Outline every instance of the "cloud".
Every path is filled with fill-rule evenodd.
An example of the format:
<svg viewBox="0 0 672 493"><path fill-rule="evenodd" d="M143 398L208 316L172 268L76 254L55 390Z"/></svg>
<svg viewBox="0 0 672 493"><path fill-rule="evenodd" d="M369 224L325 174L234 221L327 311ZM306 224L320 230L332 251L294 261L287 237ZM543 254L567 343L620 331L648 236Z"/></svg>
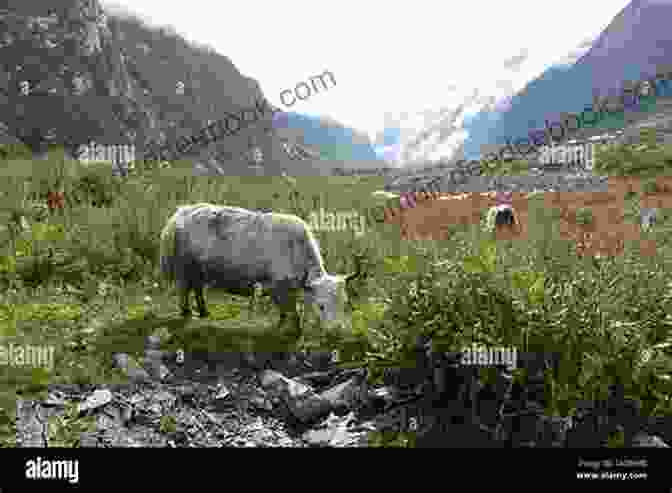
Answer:
<svg viewBox="0 0 672 493"><path fill-rule="evenodd" d="M503 64L504 67L509 70L516 71L520 70L521 67L529 57L529 52L525 47L521 52L521 53L517 55L505 60Z"/></svg>

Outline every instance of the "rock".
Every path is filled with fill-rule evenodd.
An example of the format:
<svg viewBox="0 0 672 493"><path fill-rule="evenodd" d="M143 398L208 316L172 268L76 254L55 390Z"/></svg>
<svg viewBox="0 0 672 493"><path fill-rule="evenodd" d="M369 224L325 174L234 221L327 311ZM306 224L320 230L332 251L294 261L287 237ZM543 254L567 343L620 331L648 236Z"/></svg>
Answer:
<svg viewBox="0 0 672 493"><path fill-rule="evenodd" d="M384 412L388 409L399 405L417 401L419 397L415 395L409 397L408 394L400 393L399 389L395 387L386 387L388 386L370 390L367 394L365 403L368 407L368 409L377 412Z"/></svg>
<svg viewBox="0 0 672 493"><path fill-rule="evenodd" d="M162 341L162 337L159 335L149 335L147 338L146 345L147 349L156 350L158 350L160 346Z"/></svg>
<svg viewBox="0 0 672 493"><path fill-rule="evenodd" d="M334 358L333 352L325 351L314 351L306 354L306 363L315 371L327 371L335 363Z"/></svg>
<svg viewBox="0 0 672 493"><path fill-rule="evenodd" d="M52 389L49 393L46 399L41 403L45 407L64 407L67 403L67 399L63 393L58 391L53 391Z"/></svg>
<svg viewBox="0 0 672 493"><path fill-rule="evenodd" d="M145 349L145 360L152 360L158 362L160 362L169 357L171 353L167 351L163 350L155 349Z"/></svg>
<svg viewBox="0 0 672 493"><path fill-rule="evenodd" d="M47 435L47 421L37 401L18 398L17 401L16 421L17 439L17 446L30 448L37 447L46 447L45 438Z"/></svg>
<svg viewBox="0 0 672 493"><path fill-rule="evenodd" d="M142 368L134 359L127 354L123 353L117 353L113 355L113 359L115 366L122 370L130 379L137 381L147 381L151 380L149 373Z"/></svg>
<svg viewBox="0 0 672 493"><path fill-rule="evenodd" d="M657 448L669 448L671 447L667 444L660 438L656 436L649 435L643 432L639 432L632 439L631 447L638 448L650 447Z"/></svg>
<svg viewBox="0 0 672 493"><path fill-rule="evenodd" d="M384 189L397 193L401 193L409 191L418 178L425 182L430 179L442 183L439 187L442 192L481 192L487 190L507 190L529 192L535 189L541 189L558 188L563 191L591 190L596 191L608 191L607 177L593 175L589 172L573 172L564 168L554 169L533 167L528 175L493 176L480 175L475 166L461 168L457 171L453 170L439 170L419 171L420 176L407 175L395 178L390 184L385 185ZM436 172L443 172L443 176L436 176Z"/></svg>
<svg viewBox="0 0 672 493"><path fill-rule="evenodd" d="M216 395L214 396L214 400L230 400L231 398L231 392L227 386L223 384L219 384L218 387Z"/></svg>
<svg viewBox="0 0 672 493"><path fill-rule="evenodd" d="M295 380L290 379L275 371L271 370L264 370L259 376L259 380L263 389L268 392L271 396L280 398L286 405L293 416L302 423L306 423L313 422L329 414L332 410L330 402L326 399L315 393L310 387Z"/></svg>
<svg viewBox="0 0 672 493"><path fill-rule="evenodd" d="M343 414L348 411L356 409L368 404L368 392L365 380L353 377L346 381L335 386L321 393L320 397L328 401L337 414Z"/></svg>
<svg viewBox="0 0 672 493"><path fill-rule="evenodd" d="M382 410L396 402L396 396L393 388L389 387L383 387L379 388L370 390L369 399L372 404L377 410L382 411Z"/></svg>
<svg viewBox="0 0 672 493"><path fill-rule="evenodd" d="M249 398L251 404L259 409L266 411L273 411L273 404L266 394L260 390L254 392Z"/></svg>
<svg viewBox="0 0 672 493"><path fill-rule="evenodd" d="M303 383L314 386L321 387L328 385L333 382L334 378L342 371L339 369L335 369L327 371L310 372L312 373L303 374L296 379Z"/></svg>
<svg viewBox="0 0 672 493"><path fill-rule="evenodd" d="M81 413L101 407L109 403L112 399L112 394L109 390L105 389L101 389L94 391L94 393L87 398L85 402L78 404L78 412Z"/></svg>
<svg viewBox="0 0 672 493"><path fill-rule="evenodd" d="M152 377L162 381L168 378L171 374L171 373L167 366L163 363L163 359L167 357L169 353L167 351L157 350L148 350L145 351L145 357L143 360L143 367L146 368L147 373Z"/></svg>
<svg viewBox="0 0 672 493"><path fill-rule="evenodd" d="M345 416L337 416L332 414L316 429L309 430L301 436L310 446L317 447L360 447L365 445L365 440L369 430L356 430L348 426L354 419L353 412Z"/></svg>

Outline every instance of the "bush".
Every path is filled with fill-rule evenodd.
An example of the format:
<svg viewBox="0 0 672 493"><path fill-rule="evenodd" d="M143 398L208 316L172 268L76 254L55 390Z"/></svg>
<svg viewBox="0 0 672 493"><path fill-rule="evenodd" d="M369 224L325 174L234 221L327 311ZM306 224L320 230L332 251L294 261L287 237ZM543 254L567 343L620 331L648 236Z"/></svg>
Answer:
<svg viewBox="0 0 672 493"><path fill-rule="evenodd" d="M672 168L672 145L661 145L656 142L655 129L643 129L640 133L640 144L621 144L598 146L595 156L594 170L601 174L620 176L656 176L668 173Z"/></svg>
<svg viewBox="0 0 672 493"><path fill-rule="evenodd" d="M111 207L114 203L116 199L121 193L121 186L122 182L111 175L111 171L109 165L103 163L99 165L92 165L84 170L80 170L79 176L72 182L70 191L66 195L66 200L70 203L71 207L76 205L89 204L95 207Z"/></svg>
<svg viewBox="0 0 672 493"><path fill-rule="evenodd" d="M576 219L577 223L585 225L592 224L594 217L590 208L582 208L577 209L576 215Z"/></svg>
<svg viewBox="0 0 672 493"><path fill-rule="evenodd" d="M14 143L10 144L0 144L0 161L5 160L13 160L32 159L32 153L30 149L23 144L19 143Z"/></svg>

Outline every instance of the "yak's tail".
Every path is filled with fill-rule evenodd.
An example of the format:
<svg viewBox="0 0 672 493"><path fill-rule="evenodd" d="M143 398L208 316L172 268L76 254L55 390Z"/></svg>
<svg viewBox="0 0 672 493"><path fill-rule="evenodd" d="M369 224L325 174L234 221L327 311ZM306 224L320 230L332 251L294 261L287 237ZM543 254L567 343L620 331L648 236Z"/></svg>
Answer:
<svg viewBox="0 0 672 493"><path fill-rule="evenodd" d="M176 275L176 239L177 219L178 213L176 212L168 221L161 233L160 240L160 271L168 280L174 280Z"/></svg>

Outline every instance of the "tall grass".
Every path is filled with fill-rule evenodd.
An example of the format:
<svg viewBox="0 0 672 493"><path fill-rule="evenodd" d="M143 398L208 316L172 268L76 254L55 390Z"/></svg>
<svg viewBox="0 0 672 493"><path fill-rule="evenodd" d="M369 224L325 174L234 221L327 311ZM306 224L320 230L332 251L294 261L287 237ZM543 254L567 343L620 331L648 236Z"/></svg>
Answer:
<svg viewBox="0 0 672 493"><path fill-rule="evenodd" d="M645 414L670 414L672 389L670 356L672 315L669 247L663 247L655 258L639 257L636 245L628 245L623 255L613 259L579 258L569 242L560 239L555 213L544 208L543 195L531 201L529 234L527 240L495 241L477 225L456 228L450 240L403 241L397 227L370 222L367 234L358 238L352 232L316 233L330 272L351 272L360 261L366 274L352 289L352 327L348 333L325 336L308 333L305 343L310 349L338 347L341 360L368 367L376 379L390 366L411 365L417 338L432 337L437 347L455 352L472 343L515 347L520 351L555 353L562 357L558 372L548 375L548 413L563 416L572 415L581 399L602 399L612 383L624 386L627 395L640 402ZM116 376L108 361L109 353L148 330L169 326L182 331L193 330L176 322L175 299L158 274L158 237L166 220L180 204L203 201L252 208L268 207L306 217L317 205L333 210L356 210L370 218L371 192L381 187L380 180L349 178L296 178L293 185L278 177L194 177L180 170L150 171L119 180L97 168L55 159L37 164L24 161L4 162L0 191L0 308L0 335L28 338L57 346L57 366L50 372L13 368L0 397L0 431L11 436L13 392L40 389L53 381L108 381ZM212 351L212 337L234 324L249 335L268 320L270 307L257 317L245 318L245 306L233 298L215 299L215 320L204 328ZM62 213L45 214L38 201L59 179L69 199Z"/></svg>

